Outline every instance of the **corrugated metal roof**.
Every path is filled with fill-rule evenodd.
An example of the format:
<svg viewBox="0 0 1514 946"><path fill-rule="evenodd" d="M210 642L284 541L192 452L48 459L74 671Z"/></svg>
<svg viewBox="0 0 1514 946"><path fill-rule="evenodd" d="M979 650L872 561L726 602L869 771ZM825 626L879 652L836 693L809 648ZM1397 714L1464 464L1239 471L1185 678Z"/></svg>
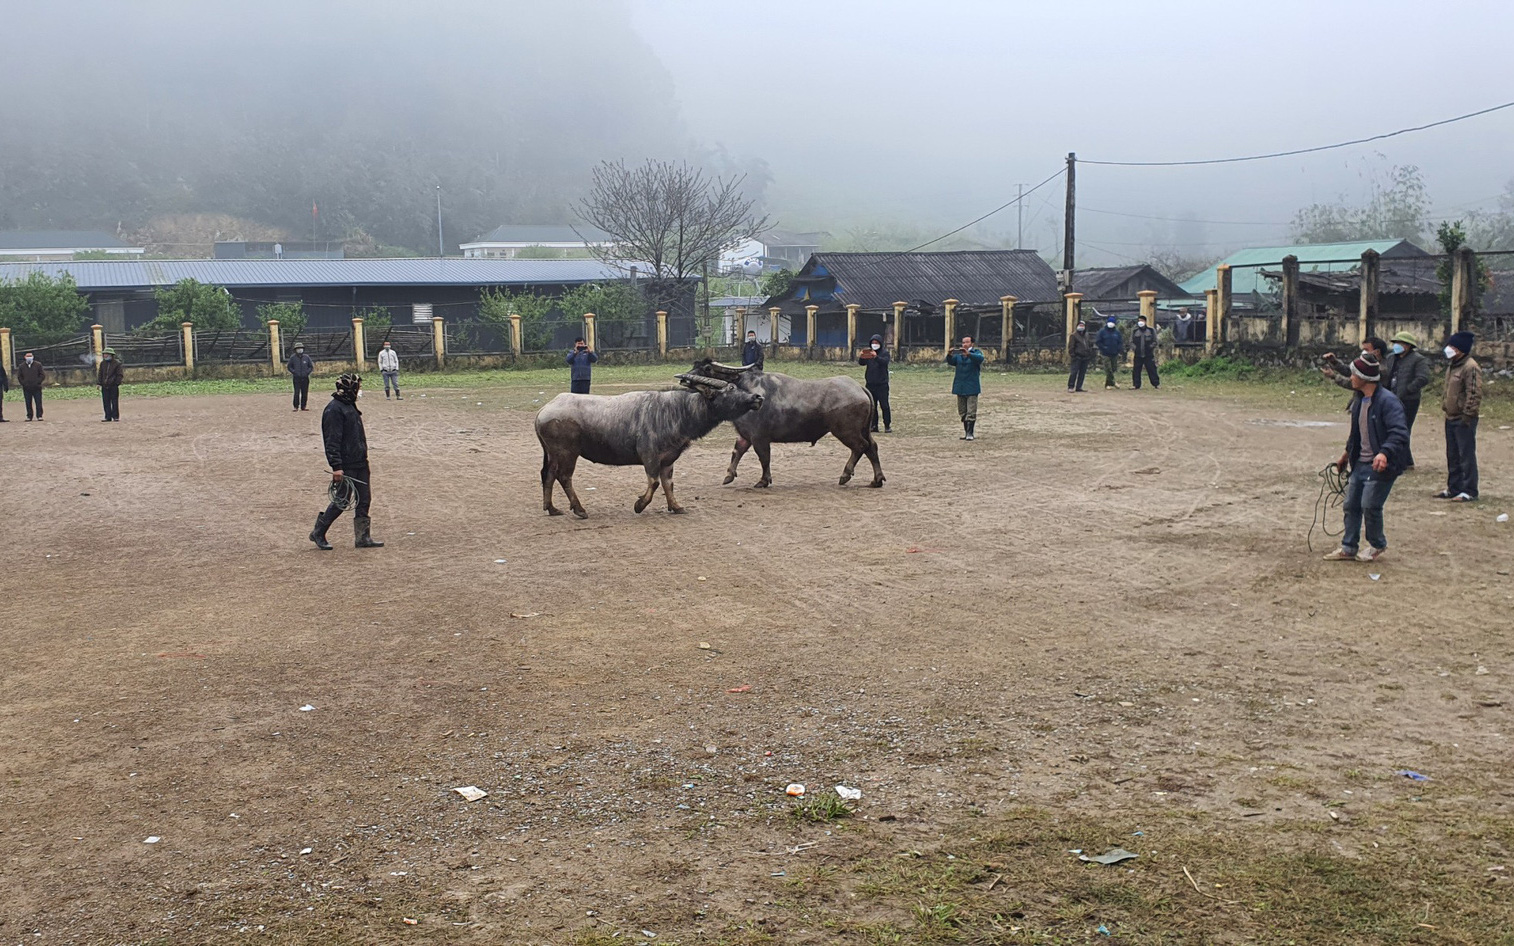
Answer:
<svg viewBox="0 0 1514 946"><path fill-rule="evenodd" d="M430 259L358 259L128 260L19 263L0 263L0 281L18 280L38 271L55 277L71 273L80 290L145 289L170 285L187 278L211 285L246 288L415 285L480 286L586 283L623 278L625 272L595 260Z"/></svg>
<svg viewBox="0 0 1514 946"><path fill-rule="evenodd" d="M1054 271L1034 250L994 250L906 253L814 253L795 279L794 288L766 304L776 306L788 301L812 301L840 306L855 303L872 310L888 309L896 301L923 300L935 305L950 297L968 305L997 305L1001 296L1012 295L1023 301L1051 301L1059 298Z"/></svg>
<svg viewBox="0 0 1514 946"><path fill-rule="evenodd" d="M1260 271L1263 265L1277 268L1285 256L1292 255L1298 258L1301 269L1316 272L1345 271L1358 264L1362 254L1371 248L1385 258L1429 255L1410 241L1399 240L1370 241L1248 248L1232 254L1220 262L1232 266L1231 284L1233 296L1268 290L1268 285L1260 282ZM1213 267L1180 284L1185 291L1200 299L1207 290L1217 287ZM1336 260L1353 262L1323 262Z"/></svg>
<svg viewBox="0 0 1514 946"><path fill-rule="evenodd" d="M1113 298L1112 293L1139 276L1142 287L1156 290L1163 299L1183 297L1187 295L1179 286L1147 264L1127 265L1129 266L1080 269L1075 271L1073 281L1074 290L1084 295L1085 299L1100 301ZM1132 293L1130 297L1132 301L1137 297Z"/></svg>
<svg viewBox="0 0 1514 946"><path fill-rule="evenodd" d="M126 248L128 245L115 236L104 231L82 231L52 230L18 231L0 231L0 249L36 250L41 249L103 249Z"/></svg>
<svg viewBox="0 0 1514 946"><path fill-rule="evenodd" d="M465 247L483 243L503 243L531 245L557 243L612 242L613 236L592 226L580 225L576 229L569 225L517 225L505 224L461 246Z"/></svg>

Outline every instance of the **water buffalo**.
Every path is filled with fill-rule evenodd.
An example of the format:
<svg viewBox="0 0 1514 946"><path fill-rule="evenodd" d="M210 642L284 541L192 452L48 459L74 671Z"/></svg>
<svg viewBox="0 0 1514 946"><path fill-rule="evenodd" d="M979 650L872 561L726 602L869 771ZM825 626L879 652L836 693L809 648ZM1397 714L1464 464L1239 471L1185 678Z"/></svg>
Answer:
<svg viewBox="0 0 1514 946"><path fill-rule="evenodd" d="M638 514L652 501L660 481L670 513L686 512L674 499L672 482L673 464L692 442L706 435L723 421L734 420L762 406L765 396L716 379L686 374L677 376L685 387L675 390L634 392L611 396L559 393L536 414L535 430L544 452L541 474L544 509L551 515L562 515L552 502L553 482L561 484L576 518L588 517L572 485L573 472L580 457L595 463L622 466L642 464L647 476L646 488L633 507Z"/></svg>
<svg viewBox="0 0 1514 946"><path fill-rule="evenodd" d="M771 486L770 445L776 443L816 442L829 432L852 451L838 483L844 485L851 479L858 460L865 454L873 466L872 488L882 487L885 481L878 456L877 445L870 432L873 410L871 397L862 384L847 376L808 380L764 371L756 365L738 368L703 359L695 364L691 373L729 381L743 390L763 395L766 404L760 414L747 414L733 421L738 437L724 483L734 482L740 460L749 448L754 449L763 467L757 488Z"/></svg>

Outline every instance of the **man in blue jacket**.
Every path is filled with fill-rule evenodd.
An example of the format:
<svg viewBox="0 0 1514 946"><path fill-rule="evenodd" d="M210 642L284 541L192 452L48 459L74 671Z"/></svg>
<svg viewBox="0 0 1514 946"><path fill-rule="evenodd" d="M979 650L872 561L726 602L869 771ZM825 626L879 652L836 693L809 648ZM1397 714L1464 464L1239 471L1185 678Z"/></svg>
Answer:
<svg viewBox="0 0 1514 946"><path fill-rule="evenodd" d="M750 366L755 365L760 371L763 367L765 359L763 346L757 341L757 333L753 330L749 330L746 335L746 341L743 349L742 362L743 366Z"/></svg>
<svg viewBox="0 0 1514 946"><path fill-rule="evenodd" d="M963 336L959 349L947 354L946 363L953 366L955 370L952 392L957 398L959 414L964 430L961 440L973 441L978 399L981 389L980 377L984 354L974 346L972 336Z"/></svg>
<svg viewBox="0 0 1514 946"><path fill-rule="evenodd" d="M293 353L287 361L286 368L293 380L293 411L297 412L308 409L308 402L310 379L314 369L313 361L305 351L303 343L296 342Z"/></svg>
<svg viewBox="0 0 1514 946"><path fill-rule="evenodd" d="M1116 375L1119 359L1123 350L1124 340L1116 325L1115 319L1110 318L1096 336L1095 343L1100 355L1103 359L1106 373L1106 389L1117 388Z"/></svg>
<svg viewBox="0 0 1514 946"><path fill-rule="evenodd" d="M597 354L590 350L582 336L575 339L573 350L567 355L566 362L570 369L570 393L589 394L590 388L592 366L598 359Z"/></svg>
<svg viewBox="0 0 1514 946"><path fill-rule="evenodd" d="M1403 472L1408 460L1409 433L1402 404L1392 392L1381 386L1380 365L1372 355L1364 353L1352 362L1350 368L1354 394L1350 407L1351 427L1345 451L1337 462L1338 470L1351 469L1344 496L1344 531L1340 548L1323 557L1328 561L1354 560L1368 563L1380 559L1387 550L1383 508L1396 477ZM1358 539L1364 523L1368 547L1358 552Z"/></svg>

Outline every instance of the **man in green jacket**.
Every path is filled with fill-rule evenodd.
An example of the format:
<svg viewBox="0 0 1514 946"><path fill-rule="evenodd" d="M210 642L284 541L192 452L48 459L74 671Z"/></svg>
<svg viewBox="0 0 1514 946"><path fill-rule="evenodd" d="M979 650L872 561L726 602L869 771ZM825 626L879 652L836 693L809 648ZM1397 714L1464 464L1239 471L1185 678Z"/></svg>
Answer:
<svg viewBox="0 0 1514 946"><path fill-rule="evenodd" d="M960 348L949 353L945 362L955 368L952 392L957 398L959 415L965 432L960 439L973 441L978 397L981 392L980 375L985 355L973 345L973 336L962 337Z"/></svg>

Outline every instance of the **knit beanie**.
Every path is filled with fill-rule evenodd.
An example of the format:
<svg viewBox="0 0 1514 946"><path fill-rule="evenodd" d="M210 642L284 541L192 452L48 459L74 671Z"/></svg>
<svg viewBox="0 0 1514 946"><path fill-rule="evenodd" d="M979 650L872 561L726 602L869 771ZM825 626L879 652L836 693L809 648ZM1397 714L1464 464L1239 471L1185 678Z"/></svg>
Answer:
<svg viewBox="0 0 1514 946"><path fill-rule="evenodd" d="M1364 353L1350 364L1352 374L1368 382L1380 382L1380 366L1374 355Z"/></svg>
<svg viewBox="0 0 1514 946"><path fill-rule="evenodd" d="M1447 343L1448 346L1456 349L1464 355L1469 355L1475 340L1473 333L1468 331L1461 331L1453 334L1448 338Z"/></svg>

